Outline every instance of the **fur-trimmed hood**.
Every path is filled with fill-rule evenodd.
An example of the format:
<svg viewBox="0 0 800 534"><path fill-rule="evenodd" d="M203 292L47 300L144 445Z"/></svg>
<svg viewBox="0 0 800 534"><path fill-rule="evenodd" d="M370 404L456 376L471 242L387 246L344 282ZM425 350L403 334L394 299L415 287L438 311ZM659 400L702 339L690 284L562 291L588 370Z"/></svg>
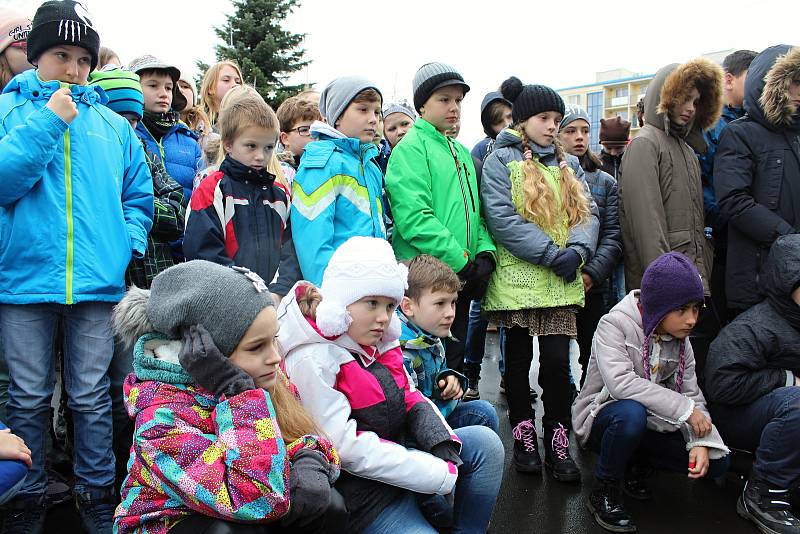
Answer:
<svg viewBox="0 0 800 534"><path fill-rule="evenodd" d="M744 106L749 116L769 129L800 128L800 122L797 108L788 97L788 89L793 79L800 79L800 47L793 47L789 45L776 45L766 49L756 56L750 66L745 84L745 93Z"/></svg>
<svg viewBox="0 0 800 534"><path fill-rule="evenodd" d="M705 144L702 140L702 132L714 126L720 118L723 107L723 83L724 75L721 67L712 61L705 58L697 58L682 64L674 64L668 65L659 70L650 84L644 101L645 115L645 124L649 124L668 133L668 109L685 101L691 88L696 87L700 93L700 98L691 129L684 138L694 149L701 152L705 152Z"/></svg>

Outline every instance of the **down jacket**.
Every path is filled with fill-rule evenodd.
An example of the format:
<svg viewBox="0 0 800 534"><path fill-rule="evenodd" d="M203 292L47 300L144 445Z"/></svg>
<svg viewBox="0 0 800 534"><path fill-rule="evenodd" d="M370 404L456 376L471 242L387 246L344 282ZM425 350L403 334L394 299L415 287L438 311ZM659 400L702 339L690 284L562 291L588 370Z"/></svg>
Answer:
<svg viewBox="0 0 800 534"><path fill-rule="evenodd" d="M618 181L626 284L629 290L640 287L643 272L652 261L665 252L676 251L683 253L695 264L702 277L705 291L709 295L708 281L712 269L713 245L704 236L704 208L700 168L695 151L704 152L706 147L701 132L717 124L722 108L722 69L710 60L699 58L681 65L673 64L660 69L649 86L645 100L645 125L625 151ZM697 87L701 95L693 121L683 137L669 120L668 109L684 102L693 87Z"/></svg>
<svg viewBox="0 0 800 534"><path fill-rule="evenodd" d="M761 301L759 277L772 243L779 236L797 232L800 227L800 111L788 98L788 87L792 80L800 78L800 48L780 45L763 50L751 63L745 85L745 117L731 123L723 130L714 163L714 186L721 214L728 219L728 239L726 289L729 307L743 310Z"/></svg>
<svg viewBox="0 0 800 534"><path fill-rule="evenodd" d="M137 124L136 133L150 151L158 155L171 177L183 186L185 199L189 200L192 194L192 186L195 175L202 165L203 157L196 133L192 131L183 123L178 121L158 142L141 121Z"/></svg>
<svg viewBox="0 0 800 534"><path fill-rule="evenodd" d="M584 176L589 187L593 199L597 205L599 216L599 227L596 247L590 260L583 266L582 271L586 273L591 277L593 284L591 293L598 293L606 290L606 282L614 271L622 256L622 245L618 206L618 186L616 181L612 176L600 169L591 172L585 171Z"/></svg>

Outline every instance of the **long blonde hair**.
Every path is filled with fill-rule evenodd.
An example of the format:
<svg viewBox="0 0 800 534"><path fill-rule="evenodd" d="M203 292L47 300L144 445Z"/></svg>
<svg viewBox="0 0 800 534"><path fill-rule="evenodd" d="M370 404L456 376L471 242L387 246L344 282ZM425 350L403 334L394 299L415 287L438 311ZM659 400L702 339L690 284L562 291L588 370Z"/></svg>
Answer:
<svg viewBox="0 0 800 534"><path fill-rule="evenodd" d="M278 426L286 443L290 443L306 435L321 435L321 431L298 399L289 389L289 382L283 373L279 372L277 379L269 392L275 409Z"/></svg>
<svg viewBox="0 0 800 534"><path fill-rule="evenodd" d="M231 60L224 60L218 62L209 68L205 74L202 81L200 91L200 97L203 109L210 120L212 125L216 124L219 112L222 106L222 100L218 109L211 91L215 89L223 66L229 66L236 70L239 78L243 80L242 72L238 64Z"/></svg>
<svg viewBox="0 0 800 534"><path fill-rule="evenodd" d="M521 168L523 176L522 188L524 196L523 209L524 216L546 230L553 230L557 228L561 210L567 216L568 230L586 221L591 216L589 200L585 188L577 178L567 163L566 153L559 141L555 139L555 155L560 168L560 186L561 206L557 204L554 191L547 182L540 166L532 159L522 161ZM530 141L521 127L516 127L522 138L523 152L530 150Z"/></svg>

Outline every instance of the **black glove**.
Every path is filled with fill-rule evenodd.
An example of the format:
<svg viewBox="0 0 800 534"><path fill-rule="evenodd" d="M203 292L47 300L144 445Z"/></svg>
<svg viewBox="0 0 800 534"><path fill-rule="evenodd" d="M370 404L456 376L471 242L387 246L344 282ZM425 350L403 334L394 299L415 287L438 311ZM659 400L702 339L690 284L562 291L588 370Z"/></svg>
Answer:
<svg viewBox="0 0 800 534"><path fill-rule="evenodd" d="M184 344L179 359L181 365L197 384L218 396L222 395L231 396L256 388L254 381L244 370L235 365L218 350L210 334L202 325L194 325L184 330Z"/></svg>
<svg viewBox="0 0 800 534"><path fill-rule="evenodd" d="M472 260L468 260L465 266L459 271L458 271L457 275L462 282L466 282L470 281L474 279L476 274L476 267Z"/></svg>
<svg viewBox="0 0 800 534"><path fill-rule="evenodd" d="M476 256L474 261L475 269L475 279L487 279L495 269L495 261L490 252L481 252Z"/></svg>
<svg viewBox="0 0 800 534"><path fill-rule="evenodd" d="M569 283L574 281L577 276L577 270L582 260L579 254L573 249L567 248L559 251L559 252L552 262L550 267L556 275L562 278Z"/></svg>
<svg viewBox="0 0 800 534"><path fill-rule="evenodd" d="M302 449L295 454L290 471L290 508L288 513L283 519L283 525L290 525L295 523L299 526L307 525L315 520L327 511L331 501L331 469L328 461L320 451L309 449Z"/></svg>

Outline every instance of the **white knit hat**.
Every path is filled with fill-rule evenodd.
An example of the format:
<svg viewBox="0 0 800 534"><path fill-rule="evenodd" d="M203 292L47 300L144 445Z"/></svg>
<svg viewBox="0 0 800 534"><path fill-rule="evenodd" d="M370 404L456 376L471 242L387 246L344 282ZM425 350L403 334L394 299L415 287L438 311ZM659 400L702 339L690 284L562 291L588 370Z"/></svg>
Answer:
<svg viewBox="0 0 800 534"><path fill-rule="evenodd" d="M357 236L349 239L334 252L324 272L320 291L323 297L316 311L316 325L325 336L337 336L346 333L353 319L345 307L367 296L379 296L393 299L398 306L401 302L408 286L407 282L408 270L406 266L397 262L390 244L385 239ZM401 323L394 313L382 339L384 343L398 339L401 332Z"/></svg>

